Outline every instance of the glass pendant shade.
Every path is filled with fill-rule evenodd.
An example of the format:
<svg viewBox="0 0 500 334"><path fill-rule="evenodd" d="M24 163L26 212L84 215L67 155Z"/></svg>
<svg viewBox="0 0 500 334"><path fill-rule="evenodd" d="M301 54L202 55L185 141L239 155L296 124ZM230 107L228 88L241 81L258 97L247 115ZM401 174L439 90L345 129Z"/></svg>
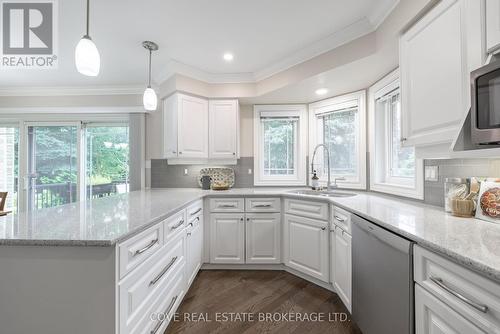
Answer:
<svg viewBox="0 0 500 334"><path fill-rule="evenodd" d="M143 100L144 108L148 111L155 111L157 108L157 96L155 92L151 87L147 87L145 91L144 90Z"/></svg>
<svg viewBox="0 0 500 334"><path fill-rule="evenodd" d="M76 48L75 53L75 61L78 72L84 75L89 76L98 76L100 69L100 57L99 52L96 46L92 40L88 36L84 36L79 42Z"/></svg>

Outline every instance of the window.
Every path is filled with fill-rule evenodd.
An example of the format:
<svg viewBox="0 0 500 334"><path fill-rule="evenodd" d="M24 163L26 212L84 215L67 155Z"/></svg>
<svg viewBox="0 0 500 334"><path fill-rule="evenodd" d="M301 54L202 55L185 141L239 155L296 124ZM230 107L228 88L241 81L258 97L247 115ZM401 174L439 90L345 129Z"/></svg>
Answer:
<svg viewBox="0 0 500 334"><path fill-rule="evenodd" d="M306 109L304 105L296 105L274 106L255 106L254 111L254 185L305 185L306 180L305 169L305 131Z"/></svg>
<svg viewBox="0 0 500 334"><path fill-rule="evenodd" d="M0 191L4 192L8 192L7 198L4 210L10 210L17 212L18 194L19 170L19 127L15 125L2 124L4 125L0 125L0 172Z"/></svg>
<svg viewBox="0 0 500 334"><path fill-rule="evenodd" d="M87 198L104 197L119 193L124 193L129 191L129 129L127 125L101 125L98 123L93 123L86 126L86 137L87 151L86 174Z"/></svg>
<svg viewBox="0 0 500 334"><path fill-rule="evenodd" d="M6 207L14 211L35 211L74 202L83 199L102 197L122 193L129 191L129 160L130 155L129 140L129 115L72 115L62 117L58 114L30 115L5 114L0 116L0 171L0 192L8 191ZM81 122L81 118L87 119L91 122Z"/></svg>
<svg viewBox="0 0 500 334"><path fill-rule="evenodd" d="M398 72L395 71L374 85L370 90L370 171L370 186L372 190L416 198L423 198L422 169L422 161L416 159L414 147L403 146L402 139L400 91L399 86Z"/></svg>
<svg viewBox="0 0 500 334"><path fill-rule="evenodd" d="M338 183L342 187L362 189L366 188L365 127L365 92L361 91L313 103L309 106L310 120L309 128L310 148L310 158L318 144L324 144L328 149L330 156L330 170L332 182L336 178L346 178ZM327 151L320 147L314 161L314 169L318 174L321 183L326 186L328 165Z"/></svg>

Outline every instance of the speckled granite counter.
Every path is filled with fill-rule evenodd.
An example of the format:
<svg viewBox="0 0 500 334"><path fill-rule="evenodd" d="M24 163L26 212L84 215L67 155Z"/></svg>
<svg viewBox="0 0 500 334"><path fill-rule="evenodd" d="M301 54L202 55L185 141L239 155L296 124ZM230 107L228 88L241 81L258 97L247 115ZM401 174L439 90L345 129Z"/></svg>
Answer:
<svg viewBox="0 0 500 334"><path fill-rule="evenodd" d="M290 189L268 188L243 188L226 191L205 191L198 189L157 189L133 192L113 197L96 199L86 203L76 203L39 211L31 215L23 214L0 217L0 245L46 245L69 246L110 246L143 230L192 202L206 196L283 196L331 202L398 234L416 242L425 247L446 255L496 281L500 281L500 225L474 219L459 218L446 214L442 208L430 206L413 201L400 199L368 192L359 192L356 197L330 198L290 194Z"/></svg>

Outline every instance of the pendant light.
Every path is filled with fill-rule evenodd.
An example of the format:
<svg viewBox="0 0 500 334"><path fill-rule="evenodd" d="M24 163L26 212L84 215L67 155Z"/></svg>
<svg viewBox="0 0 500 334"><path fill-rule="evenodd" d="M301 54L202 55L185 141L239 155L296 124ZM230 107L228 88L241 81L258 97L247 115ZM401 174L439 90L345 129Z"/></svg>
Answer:
<svg viewBox="0 0 500 334"><path fill-rule="evenodd" d="M143 104L145 109L149 111L153 111L157 109L157 96L155 92L151 87L151 60L152 52L158 50L158 46L156 43L149 41L144 41L142 44L145 49L149 50L149 66L148 81L148 85L144 92L143 99Z"/></svg>
<svg viewBox="0 0 500 334"><path fill-rule="evenodd" d="M92 40L89 34L89 18L90 14L89 9L90 8L89 4L90 0L87 0L86 33L79 42L75 50L75 62L78 72L84 75L89 76L96 76L99 74L100 66L100 56L96 46Z"/></svg>

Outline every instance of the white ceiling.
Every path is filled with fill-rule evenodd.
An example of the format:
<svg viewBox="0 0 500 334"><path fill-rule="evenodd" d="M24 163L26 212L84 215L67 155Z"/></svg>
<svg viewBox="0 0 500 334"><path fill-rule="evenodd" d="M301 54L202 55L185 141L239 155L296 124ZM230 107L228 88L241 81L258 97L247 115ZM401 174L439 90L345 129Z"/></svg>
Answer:
<svg viewBox="0 0 500 334"><path fill-rule="evenodd" d="M5 70L0 73L0 87L35 87L76 86L80 87L99 86L142 86L147 79L147 53L141 46L142 40L153 40L159 44L160 50L154 55L153 64L156 81L161 81L174 72L187 72L210 81L252 81L259 80L295 64L308 59L375 28L398 0L190 0L91 0L91 36L97 45L101 55L101 74L94 79L77 74L74 64L74 49L84 32L85 0L59 0L59 68L55 70ZM234 53L234 62L226 63L222 58L223 53L228 51Z"/></svg>

